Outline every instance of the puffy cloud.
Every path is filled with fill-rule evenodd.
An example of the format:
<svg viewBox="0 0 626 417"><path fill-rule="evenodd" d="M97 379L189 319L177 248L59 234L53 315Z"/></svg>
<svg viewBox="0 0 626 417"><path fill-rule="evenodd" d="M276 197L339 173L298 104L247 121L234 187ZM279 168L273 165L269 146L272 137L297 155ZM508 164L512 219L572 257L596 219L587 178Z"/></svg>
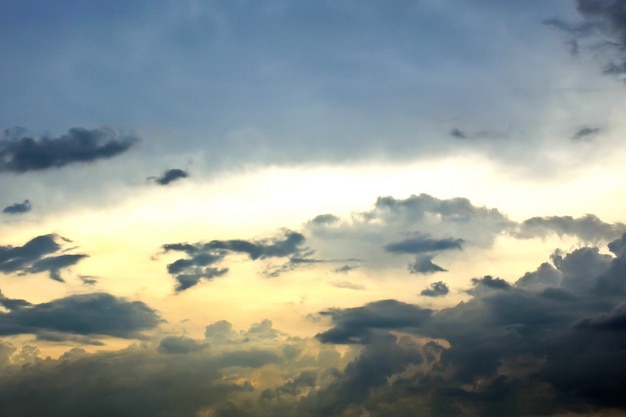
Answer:
<svg viewBox="0 0 626 417"><path fill-rule="evenodd" d="M536 217L530 218L521 223L518 236L523 238L536 237L544 237L551 233L555 233L560 236L567 235L576 237L585 242L594 243L616 239L626 232L626 225L622 223L616 223L612 224L604 222L596 216L592 214L588 214L577 219L570 216L560 216Z"/></svg>
<svg viewBox="0 0 626 417"><path fill-rule="evenodd" d="M3 213L8 214L21 214L29 212L32 208L32 204L29 200L25 200L21 203L15 203L6 207L2 210Z"/></svg>
<svg viewBox="0 0 626 417"><path fill-rule="evenodd" d="M0 272L5 273L16 273L22 275L30 273L34 273L47 272L51 279L61 282L64 281L60 274L62 270L74 265L83 259L89 256L85 254L58 254L63 250L62 243L70 241L68 239L52 234L47 235L42 235L34 238L22 246L0 246Z"/></svg>
<svg viewBox="0 0 626 417"><path fill-rule="evenodd" d="M422 255L416 257L415 261L408 266L410 273L415 274L430 274L438 272L443 272L447 271L447 270L436 264L432 262L433 256L431 255Z"/></svg>
<svg viewBox="0 0 626 417"><path fill-rule="evenodd" d="M169 169L164 172L160 177L150 177L148 178L154 180L157 184L162 185L167 185L175 181L188 177L189 175L187 172L181 169Z"/></svg>
<svg viewBox="0 0 626 417"><path fill-rule="evenodd" d="M131 135L122 135L110 129L96 129L72 128L64 135L57 137L45 137L34 139L21 130L5 131L4 138L0 140L0 172L11 172L22 173L61 167L75 163L93 162L99 159L107 159L118 155L126 151L138 142L138 138Z"/></svg>

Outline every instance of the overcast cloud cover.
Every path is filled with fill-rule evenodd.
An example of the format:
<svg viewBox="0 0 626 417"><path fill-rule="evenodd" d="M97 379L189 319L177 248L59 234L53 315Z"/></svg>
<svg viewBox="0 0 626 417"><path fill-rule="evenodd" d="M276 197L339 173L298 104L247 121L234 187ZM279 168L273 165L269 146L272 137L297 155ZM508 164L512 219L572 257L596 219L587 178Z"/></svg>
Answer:
<svg viewBox="0 0 626 417"><path fill-rule="evenodd" d="M4 59L0 71L0 353L0 416L332 417L425 416L626 417L626 240L623 96L626 91L626 0L502 1L473 0L351 1L56 1L0 1L0 45Z"/></svg>

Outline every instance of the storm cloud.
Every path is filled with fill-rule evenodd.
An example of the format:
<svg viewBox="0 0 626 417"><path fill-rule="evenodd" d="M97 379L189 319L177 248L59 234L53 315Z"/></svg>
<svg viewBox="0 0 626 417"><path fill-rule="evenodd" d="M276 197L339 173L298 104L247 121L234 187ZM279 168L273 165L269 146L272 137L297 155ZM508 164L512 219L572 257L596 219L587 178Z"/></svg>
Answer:
<svg viewBox="0 0 626 417"><path fill-rule="evenodd" d="M111 129L96 129L72 128L64 135L57 137L42 137L36 139L19 130L15 132L5 132L4 138L0 139L0 172L7 172L24 173L30 171L37 171L58 168L71 164L93 162L100 159L108 159L125 152L138 142L138 138L131 135L123 135Z"/></svg>

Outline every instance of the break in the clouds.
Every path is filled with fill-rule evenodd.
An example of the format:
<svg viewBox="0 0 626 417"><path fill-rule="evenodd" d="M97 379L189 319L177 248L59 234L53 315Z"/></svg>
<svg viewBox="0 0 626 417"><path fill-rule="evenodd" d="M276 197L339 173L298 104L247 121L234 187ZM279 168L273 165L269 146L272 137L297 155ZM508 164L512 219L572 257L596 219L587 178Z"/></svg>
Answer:
<svg viewBox="0 0 626 417"><path fill-rule="evenodd" d="M30 201L29 200L25 200L21 203L15 203L11 205L5 207L2 211L3 213L8 214L23 214L28 212L32 210L32 205Z"/></svg>
<svg viewBox="0 0 626 417"><path fill-rule="evenodd" d="M167 185L175 181L186 178L190 175L184 170L175 168L176 169L170 169L165 171L161 176L157 177L149 177L149 179L160 185Z"/></svg>
<svg viewBox="0 0 626 417"><path fill-rule="evenodd" d="M34 334L40 339L57 341L67 339L71 340L73 335L86 336L111 336L125 338L143 338L141 332L156 327L160 321L158 314L144 303L140 301L130 301L105 293L94 293L90 294L74 295L38 304L32 304L22 300L14 300L4 297L0 300L0 304L10 310L5 313L0 313L0 334L5 335Z"/></svg>
<svg viewBox="0 0 626 417"><path fill-rule="evenodd" d="M96 129L72 128L66 134L56 137L44 136L36 139L21 129L5 131L4 137L0 141L0 172L7 172L24 173L30 171L38 171L61 167L76 163L85 163L114 157L126 151L138 142L138 137L130 135L123 135L111 129Z"/></svg>
<svg viewBox="0 0 626 417"><path fill-rule="evenodd" d="M44 272L48 273L50 278L60 282L65 282L61 275L61 271L70 267L76 264L81 260L89 256L85 254L70 254L64 253L63 244L70 241L68 239L52 234L38 236L32 239L22 246L0 246L0 272L7 274L16 274L21 275L39 273Z"/></svg>
<svg viewBox="0 0 626 417"><path fill-rule="evenodd" d="M286 230L281 237L257 240L214 240L209 242L164 244L162 248L164 252L182 252L186 254L187 258L181 258L167 265L168 273L174 276L178 283L175 290L182 291L198 284L201 279L210 280L228 273L228 268L216 266L230 254L246 254L250 260L261 260L271 258L288 258L287 263L277 269L268 269L267 276L274 276L284 270L291 269L293 265L315 261L304 257L310 254L302 246L306 239L301 233Z"/></svg>

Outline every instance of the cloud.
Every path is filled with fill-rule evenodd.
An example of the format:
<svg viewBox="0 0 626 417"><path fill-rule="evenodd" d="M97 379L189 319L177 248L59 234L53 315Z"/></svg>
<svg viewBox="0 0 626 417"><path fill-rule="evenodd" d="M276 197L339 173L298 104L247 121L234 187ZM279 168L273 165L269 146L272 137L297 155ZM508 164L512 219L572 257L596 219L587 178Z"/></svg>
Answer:
<svg viewBox="0 0 626 417"><path fill-rule="evenodd" d="M451 238L441 239L432 239L428 237L422 236L404 240L399 242L392 243L385 245L385 250L391 253L408 254L418 254L428 252L444 251L454 249L462 251L463 239L455 239Z"/></svg>
<svg viewBox="0 0 626 417"><path fill-rule="evenodd" d="M141 301L130 301L105 293L92 293L90 294L74 295L39 304L33 304L27 303L23 300L0 300L3 306L10 310L5 313L0 313L0 335L33 334L45 339L53 335L62 340L73 335L90 336L111 336L125 338L142 338L141 331L151 329L157 326L160 320L156 312Z"/></svg>
<svg viewBox="0 0 626 417"><path fill-rule="evenodd" d="M345 281L337 281L331 282L331 285L338 288L348 289L355 290L365 290L365 286L361 284L357 284L347 281L343 280Z"/></svg>
<svg viewBox="0 0 626 417"><path fill-rule="evenodd" d="M22 246L15 247L11 246L0 246L0 272L5 273L15 273L22 275L33 273L47 272L51 279L61 282L64 281L60 274L62 270L74 265L89 255L84 254L70 254L54 255L62 251L62 244L58 241L67 242L68 240L57 235L50 234L48 235L42 235L32 239Z"/></svg>
<svg viewBox="0 0 626 417"><path fill-rule="evenodd" d="M206 343L202 343L190 338L181 336L180 337L170 336L162 339L159 344L158 351L165 354L186 354L200 352L210 346Z"/></svg>
<svg viewBox="0 0 626 417"><path fill-rule="evenodd" d="M179 259L167 265L168 273L174 276L178 283L176 291L182 291L198 284L201 279L209 280L225 275L229 269L212 266L223 261L226 256L239 253L248 255L251 260L259 260L271 258L289 258L287 263L277 268L269 268L267 274L269 276L275 276L282 272L293 269L294 265L317 261L305 257L310 253L303 250L302 246L306 239L301 233L285 230L280 237L251 241L237 239L231 240L214 240L209 242L164 244L162 248L164 252L183 252L189 257Z"/></svg>
<svg viewBox="0 0 626 417"><path fill-rule="evenodd" d="M36 139L28 136L21 130L13 132L5 131L4 139L0 139L0 172L10 172L21 173L62 167L70 164L91 162L101 159L108 159L125 152L138 142L138 138L134 136L124 136L110 129L97 129L71 128L66 134L59 137L43 137Z"/></svg>
<svg viewBox="0 0 626 417"><path fill-rule="evenodd" d="M21 203L15 203L6 207L2 210L3 213L8 214L22 214L31 211L32 207L32 206L29 200L25 200Z"/></svg>
<svg viewBox="0 0 626 417"><path fill-rule="evenodd" d="M447 295L449 293L449 289L447 285L441 281L431 283L430 287L425 289L420 292L420 295L424 296L433 297L439 297Z"/></svg>
<svg viewBox="0 0 626 417"><path fill-rule="evenodd" d="M416 257L415 261L408 266L409 272L413 274L430 274L438 272L446 272L447 270L436 264L432 262L433 256L431 255L422 255Z"/></svg>
<svg viewBox="0 0 626 417"><path fill-rule="evenodd" d="M162 185L167 185L175 181L185 178L189 176L187 172L181 169L169 169L164 172L160 177L150 177L148 178L154 180L157 184Z"/></svg>
<svg viewBox="0 0 626 417"><path fill-rule="evenodd" d="M583 140L590 141L598 134L602 131L602 129L597 127L593 128L589 127L584 127L580 129L572 136L572 140Z"/></svg>
<svg viewBox="0 0 626 417"><path fill-rule="evenodd" d="M626 225L622 223L616 223L612 224L604 222L596 216L592 214L588 214L577 219L570 216L559 216L537 217L530 218L521 223L517 236L523 238L540 237L544 237L551 233L555 233L560 236L567 235L574 236L587 243L597 243L603 241L616 239L626 232Z"/></svg>

